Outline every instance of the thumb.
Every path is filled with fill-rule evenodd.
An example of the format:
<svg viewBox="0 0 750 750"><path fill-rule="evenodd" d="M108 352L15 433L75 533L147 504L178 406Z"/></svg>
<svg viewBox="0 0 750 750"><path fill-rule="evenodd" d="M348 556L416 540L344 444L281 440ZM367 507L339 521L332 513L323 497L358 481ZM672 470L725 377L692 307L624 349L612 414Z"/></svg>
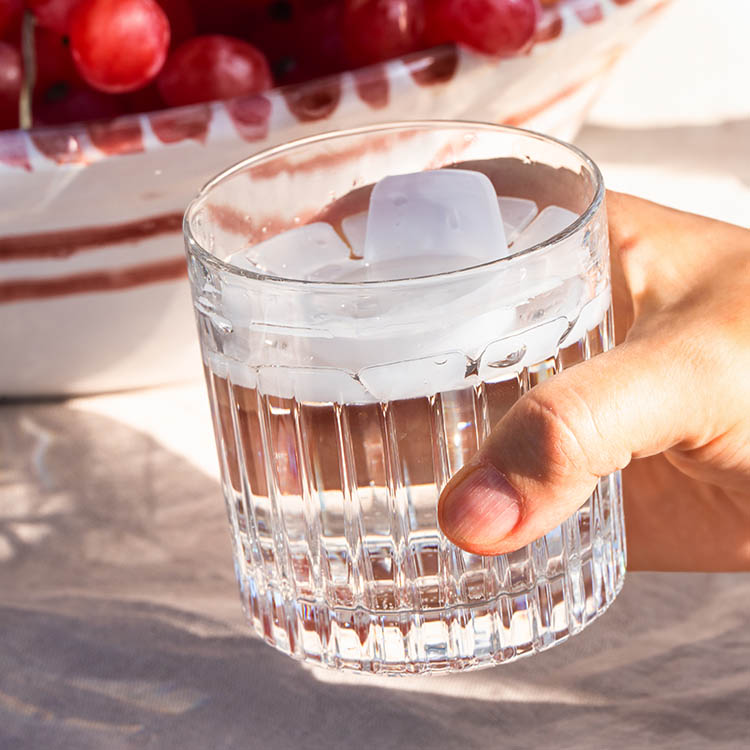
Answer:
<svg viewBox="0 0 750 750"><path fill-rule="evenodd" d="M685 404L695 404L695 382L689 387L684 369L666 337L661 341L637 339L571 368L536 386L513 405L476 454L445 486L438 505L439 524L447 537L461 548L477 554L494 555L516 550L552 530L586 501L601 477L626 466L632 458L656 454L680 443L692 428L687 422L699 420L698 408L685 409Z"/></svg>

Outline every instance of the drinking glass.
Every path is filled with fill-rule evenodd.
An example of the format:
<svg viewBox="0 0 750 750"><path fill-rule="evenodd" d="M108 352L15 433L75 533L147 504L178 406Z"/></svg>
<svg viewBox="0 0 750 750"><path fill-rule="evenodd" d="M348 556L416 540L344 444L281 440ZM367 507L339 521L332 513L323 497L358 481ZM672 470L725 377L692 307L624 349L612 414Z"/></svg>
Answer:
<svg viewBox="0 0 750 750"><path fill-rule="evenodd" d="M614 346L603 178L595 164L577 148L537 133L480 123L431 121L394 123L320 135L270 149L233 166L206 185L188 208L184 222L189 270L242 605L249 623L264 640L291 656L330 667L384 673L451 671L501 663L554 646L588 625L613 602L625 578L625 541L619 472L602 478L585 504L557 528L516 553L482 557L458 549L440 532L436 509L440 491L517 399L543 380ZM285 230L324 220L341 233L342 221L366 210L370 186L385 176L453 166L484 172L500 196L534 201L540 209L555 205L574 213L568 226L527 246L518 239L501 260L447 272L433 271L427 261L419 274L374 281L340 282L300 278L321 248L313 241L278 274L226 262Z"/></svg>

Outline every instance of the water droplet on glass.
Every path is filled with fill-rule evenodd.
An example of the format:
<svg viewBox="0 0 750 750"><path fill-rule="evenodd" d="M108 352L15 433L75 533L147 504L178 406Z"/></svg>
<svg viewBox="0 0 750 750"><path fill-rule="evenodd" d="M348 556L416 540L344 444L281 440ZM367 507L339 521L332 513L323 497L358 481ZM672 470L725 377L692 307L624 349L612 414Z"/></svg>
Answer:
<svg viewBox="0 0 750 750"><path fill-rule="evenodd" d="M511 353L504 358L493 362L487 363L488 368L489 367L498 369L515 365L523 358L526 352L526 346L524 345L518 350Z"/></svg>

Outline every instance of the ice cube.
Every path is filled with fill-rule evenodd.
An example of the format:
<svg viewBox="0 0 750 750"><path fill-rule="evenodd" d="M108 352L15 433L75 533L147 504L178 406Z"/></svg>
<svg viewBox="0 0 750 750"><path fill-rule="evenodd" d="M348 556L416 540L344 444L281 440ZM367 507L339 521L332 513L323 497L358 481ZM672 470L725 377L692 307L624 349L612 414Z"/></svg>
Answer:
<svg viewBox="0 0 750 750"><path fill-rule="evenodd" d="M234 386L241 386L250 389L257 387L258 376L257 369L249 366L244 362L238 362L228 359L227 364L228 376Z"/></svg>
<svg viewBox="0 0 750 750"><path fill-rule="evenodd" d="M232 322L233 327L248 327L257 312L257 298L252 295L250 290L243 284L241 279L227 281L223 286L221 294L221 308L223 316ZM238 265L228 258L228 262Z"/></svg>
<svg viewBox="0 0 750 750"><path fill-rule="evenodd" d="M557 354L562 336L569 326L569 320L563 316L544 323L521 334L526 348L526 354L523 365L528 366L540 362Z"/></svg>
<svg viewBox="0 0 750 750"><path fill-rule="evenodd" d="M342 220L341 227L344 234L354 256L360 257L364 256L366 231L368 216L368 211L364 211L348 216Z"/></svg>
<svg viewBox="0 0 750 750"><path fill-rule="evenodd" d="M586 280L576 274L566 278L554 275L554 269L549 275L529 276L523 285L526 301L515 306L519 326L525 327L555 318L566 318L571 325L578 319L580 312L590 295Z"/></svg>
<svg viewBox="0 0 750 750"><path fill-rule="evenodd" d="M208 367L215 375L222 378L226 378L228 374L228 366L226 358L218 352L214 351L203 351L203 357L204 365Z"/></svg>
<svg viewBox="0 0 750 750"><path fill-rule="evenodd" d="M350 373L331 368L288 367L266 366L258 369L258 385L262 393L283 398L295 398L301 402L324 403L363 403L372 402L373 398Z"/></svg>
<svg viewBox="0 0 750 750"><path fill-rule="evenodd" d="M503 223L506 240L509 246L513 244L518 236L534 218L538 211L535 201L519 198L502 196L497 198Z"/></svg>
<svg viewBox="0 0 750 750"><path fill-rule="evenodd" d="M228 358L219 352L208 352L204 357L204 362L215 376L225 379L229 379L234 386L238 385L250 389L257 387L257 369L243 362L238 362Z"/></svg>
<svg viewBox="0 0 750 750"><path fill-rule="evenodd" d="M346 258L336 262L324 265L308 273L306 279L311 281L324 282L359 281L364 279L362 271L364 267L362 261L356 259Z"/></svg>
<svg viewBox="0 0 750 750"><path fill-rule="evenodd" d="M364 258L370 263L432 255L430 273L456 269L456 257L468 259L460 265L465 267L507 256L507 246L496 195L491 182L484 174L470 170L442 169L387 177L376 183L371 196L366 231ZM448 267L436 266L435 256L448 261Z"/></svg>
<svg viewBox="0 0 750 750"><path fill-rule="evenodd" d="M330 224L322 222L316 222L288 230L255 245L247 250L236 253L228 258L227 262L242 268L285 278L306 279L322 267L342 262L349 258L349 249Z"/></svg>
<svg viewBox="0 0 750 750"><path fill-rule="evenodd" d="M542 242L557 234L565 229L578 218L578 214L558 206L549 206L541 211L538 215L516 239L513 245L513 253L529 248Z"/></svg>
<svg viewBox="0 0 750 750"><path fill-rule="evenodd" d="M456 323L445 327L446 331L444 335L440 337L440 346L445 349L452 348L462 352L472 359L477 359L489 342L493 341L512 330L516 321L516 312L513 308L499 307L484 313L463 317L461 311L457 311Z"/></svg>
<svg viewBox="0 0 750 750"><path fill-rule="evenodd" d="M351 260L344 264L336 264L322 269L310 278L322 279L325 274L325 280L351 283L367 281L377 281L407 279L451 271L480 264L485 261L471 256L427 255L419 257L409 257L370 262L363 259Z"/></svg>
<svg viewBox="0 0 750 750"><path fill-rule="evenodd" d="M561 338L569 326L568 319L560 317L523 331L492 342L487 346L481 358L478 370L480 378L485 381L502 380L526 367L557 355Z"/></svg>
<svg viewBox="0 0 750 750"><path fill-rule="evenodd" d="M588 302L582 309L574 326L565 338L560 347L564 348L577 342L583 338L587 332L597 327L603 320L611 303L611 292L609 286L605 290Z"/></svg>
<svg viewBox="0 0 750 750"><path fill-rule="evenodd" d="M467 361L465 356L458 352L448 352L427 357L364 368L359 373L359 379L368 391L379 401L384 402L394 400L430 396L442 391L458 389L462 385L466 374Z"/></svg>

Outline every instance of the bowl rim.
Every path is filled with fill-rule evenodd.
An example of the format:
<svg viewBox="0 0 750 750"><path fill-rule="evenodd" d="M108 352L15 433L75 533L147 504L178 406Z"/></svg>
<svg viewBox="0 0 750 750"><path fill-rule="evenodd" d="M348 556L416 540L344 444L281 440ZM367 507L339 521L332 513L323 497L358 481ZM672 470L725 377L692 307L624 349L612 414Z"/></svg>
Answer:
<svg viewBox="0 0 750 750"><path fill-rule="evenodd" d="M471 120L443 119L407 119L343 129L336 129L300 138L262 150L226 168L205 183L189 203L183 215L182 227L188 257L193 255L202 262L222 272L256 281L306 289L352 290L359 288L372 289L428 281L453 279L500 268L518 260L538 253L563 242L574 235L591 221L604 202L606 189L601 171L591 157L575 145L549 135L518 127ZM407 129L435 130L469 129L517 135L558 146L574 154L591 173L595 186L594 194L587 207L563 230L540 242L502 258L454 270L397 279L384 279L360 281L325 281L288 278L249 270L225 262L203 247L194 236L191 225L192 218L213 188L246 169L273 157L320 142L363 135Z"/></svg>

